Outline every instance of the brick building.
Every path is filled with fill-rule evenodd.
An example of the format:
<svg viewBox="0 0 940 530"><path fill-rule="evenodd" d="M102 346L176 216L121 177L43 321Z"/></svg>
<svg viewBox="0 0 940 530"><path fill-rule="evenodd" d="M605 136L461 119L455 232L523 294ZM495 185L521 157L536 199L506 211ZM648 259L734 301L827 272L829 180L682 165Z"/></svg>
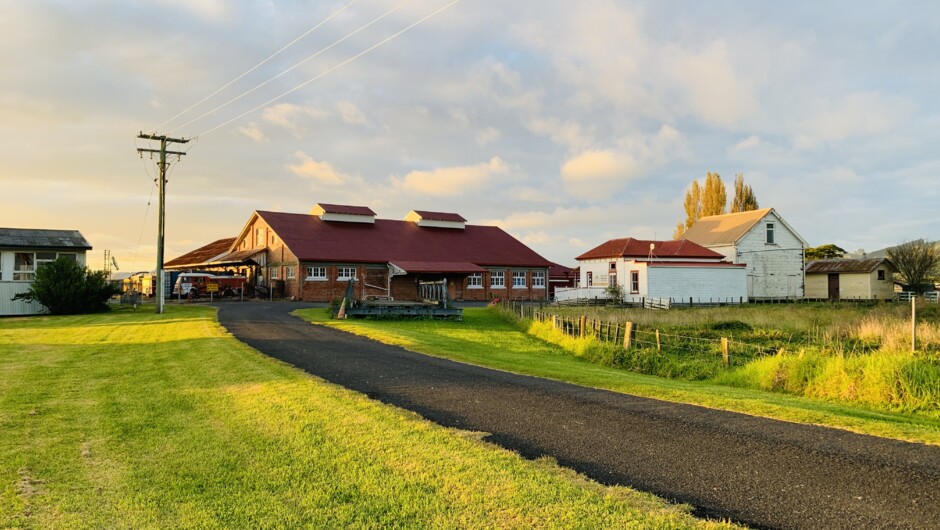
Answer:
<svg viewBox="0 0 940 530"><path fill-rule="evenodd" d="M418 281L446 280L451 298L458 300L488 300L495 298L518 300L543 300L547 298L548 272L551 263L498 227L469 225L463 217L452 213L413 211L403 220L376 219L376 213L367 207L326 204L316 204L309 214L255 211L229 248L229 255L215 256L217 262L231 262L230 256L243 257L249 254L258 265L252 281L270 285L289 298L308 301L329 301L342 296L351 278L355 279L356 297L390 297L395 300L418 300Z"/></svg>

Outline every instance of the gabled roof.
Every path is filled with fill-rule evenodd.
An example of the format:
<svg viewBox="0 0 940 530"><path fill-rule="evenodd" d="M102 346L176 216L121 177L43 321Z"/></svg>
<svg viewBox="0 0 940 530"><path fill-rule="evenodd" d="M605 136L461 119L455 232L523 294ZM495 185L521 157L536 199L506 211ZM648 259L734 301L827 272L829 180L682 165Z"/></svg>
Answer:
<svg viewBox="0 0 940 530"><path fill-rule="evenodd" d="M738 241L746 234L769 213L774 210L771 207L757 210L705 217L699 219L683 234L682 238L706 246L729 245Z"/></svg>
<svg viewBox="0 0 940 530"><path fill-rule="evenodd" d="M414 222L377 219L374 224L329 222L312 215L264 211L256 211L239 238L244 236L255 215L261 217L295 256L303 261L366 263L455 263L488 266L549 267L551 263L498 227L469 225L461 231L444 228L419 227Z"/></svg>
<svg viewBox="0 0 940 530"><path fill-rule="evenodd" d="M375 212L369 208L364 206L344 205L317 203L317 205L326 213L336 214L355 215L376 216Z"/></svg>
<svg viewBox="0 0 940 530"><path fill-rule="evenodd" d="M610 240L584 253L575 259L580 260L626 257L631 258L685 258L723 259L723 255L705 248L691 241L686 240L668 241L638 240L633 238L623 238Z"/></svg>
<svg viewBox="0 0 940 530"><path fill-rule="evenodd" d="M236 238L220 239L191 251L170 261L164 263L164 267L172 268L203 264L207 262L227 254L234 243Z"/></svg>
<svg viewBox="0 0 940 530"><path fill-rule="evenodd" d="M869 258L865 259L836 259L816 260L808 262L805 267L805 274L840 273L870 273L884 264L893 267L888 259L882 258Z"/></svg>
<svg viewBox="0 0 940 530"><path fill-rule="evenodd" d="M549 277L554 278L567 278L573 276L577 276L576 269L570 268L566 266L553 262L550 267L548 273Z"/></svg>
<svg viewBox="0 0 940 530"><path fill-rule="evenodd" d="M465 223L467 220L460 215L455 213L437 212L418 210L413 210L413 212L419 215L422 219L436 221L458 222Z"/></svg>
<svg viewBox="0 0 940 530"><path fill-rule="evenodd" d="M58 249L91 250L92 247L79 231L75 230L20 229L16 228L0 228L0 248L21 249L41 248Z"/></svg>

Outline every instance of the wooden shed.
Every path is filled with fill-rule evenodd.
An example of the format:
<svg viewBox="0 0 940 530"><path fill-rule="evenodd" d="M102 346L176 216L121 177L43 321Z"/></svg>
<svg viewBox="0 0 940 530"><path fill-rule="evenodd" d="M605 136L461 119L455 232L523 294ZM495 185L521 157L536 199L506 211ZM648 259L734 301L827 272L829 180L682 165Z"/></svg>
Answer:
<svg viewBox="0 0 940 530"><path fill-rule="evenodd" d="M895 267L885 258L842 259L817 260L807 263L805 268L806 282L806 299L851 300L868 300L889 299L894 296L894 287L893 276L896 271Z"/></svg>
<svg viewBox="0 0 940 530"><path fill-rule="evenodd" d="M79 265L86 266L86 252L92 248L86 239L77 230L63 230L0 228L0 316L41 314L46 308L37 302L11 301L15 295L27 291L34 278L38 267L62 257L75 260Z"/></svg>

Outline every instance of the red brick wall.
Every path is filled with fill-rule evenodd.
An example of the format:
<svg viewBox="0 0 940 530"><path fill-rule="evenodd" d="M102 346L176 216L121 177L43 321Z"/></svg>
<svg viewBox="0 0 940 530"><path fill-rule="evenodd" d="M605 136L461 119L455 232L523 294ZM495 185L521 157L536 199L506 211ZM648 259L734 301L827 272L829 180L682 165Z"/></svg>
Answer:
<svg viewBox="0 0 940 530"><path fill-rule="evenodd" d="M522 288L512 288L512 273L514 269L495 267L483 273L483 283L482 288L469 288L469 281L466 277L462 283L463 299L470 301L486 301L495 298L517 300L545 300L547 296L547 288L532 288L532 272L537 271L546 272L546 284L547 282L547 269L526 269L526 286ZM491 288L491 271L504 271L504 288ZM522 269L515 269L517 271Z"/></svg>

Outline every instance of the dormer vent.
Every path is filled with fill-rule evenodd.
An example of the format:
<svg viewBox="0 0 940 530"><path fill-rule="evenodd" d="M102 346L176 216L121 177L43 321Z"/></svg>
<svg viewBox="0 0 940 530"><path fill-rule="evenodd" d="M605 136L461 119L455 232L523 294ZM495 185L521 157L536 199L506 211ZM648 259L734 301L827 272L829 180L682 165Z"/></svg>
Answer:
<svg viewBox="0 0 940 530"><path fill-rule="evenodd" d="M310 215L318 216L323 221L360 223L374 224L376 213L368 207L363 206L341 205L318 203L310 210Z"/></svg>
<svg viewBox="0 0 940 530"><path fill-rule="evenodd" d="M457 229L465 229L466 219L456 213L434 212L417 210L413 210L405 217L405 221L413 222L422 227L427 227Z"/></svg>

